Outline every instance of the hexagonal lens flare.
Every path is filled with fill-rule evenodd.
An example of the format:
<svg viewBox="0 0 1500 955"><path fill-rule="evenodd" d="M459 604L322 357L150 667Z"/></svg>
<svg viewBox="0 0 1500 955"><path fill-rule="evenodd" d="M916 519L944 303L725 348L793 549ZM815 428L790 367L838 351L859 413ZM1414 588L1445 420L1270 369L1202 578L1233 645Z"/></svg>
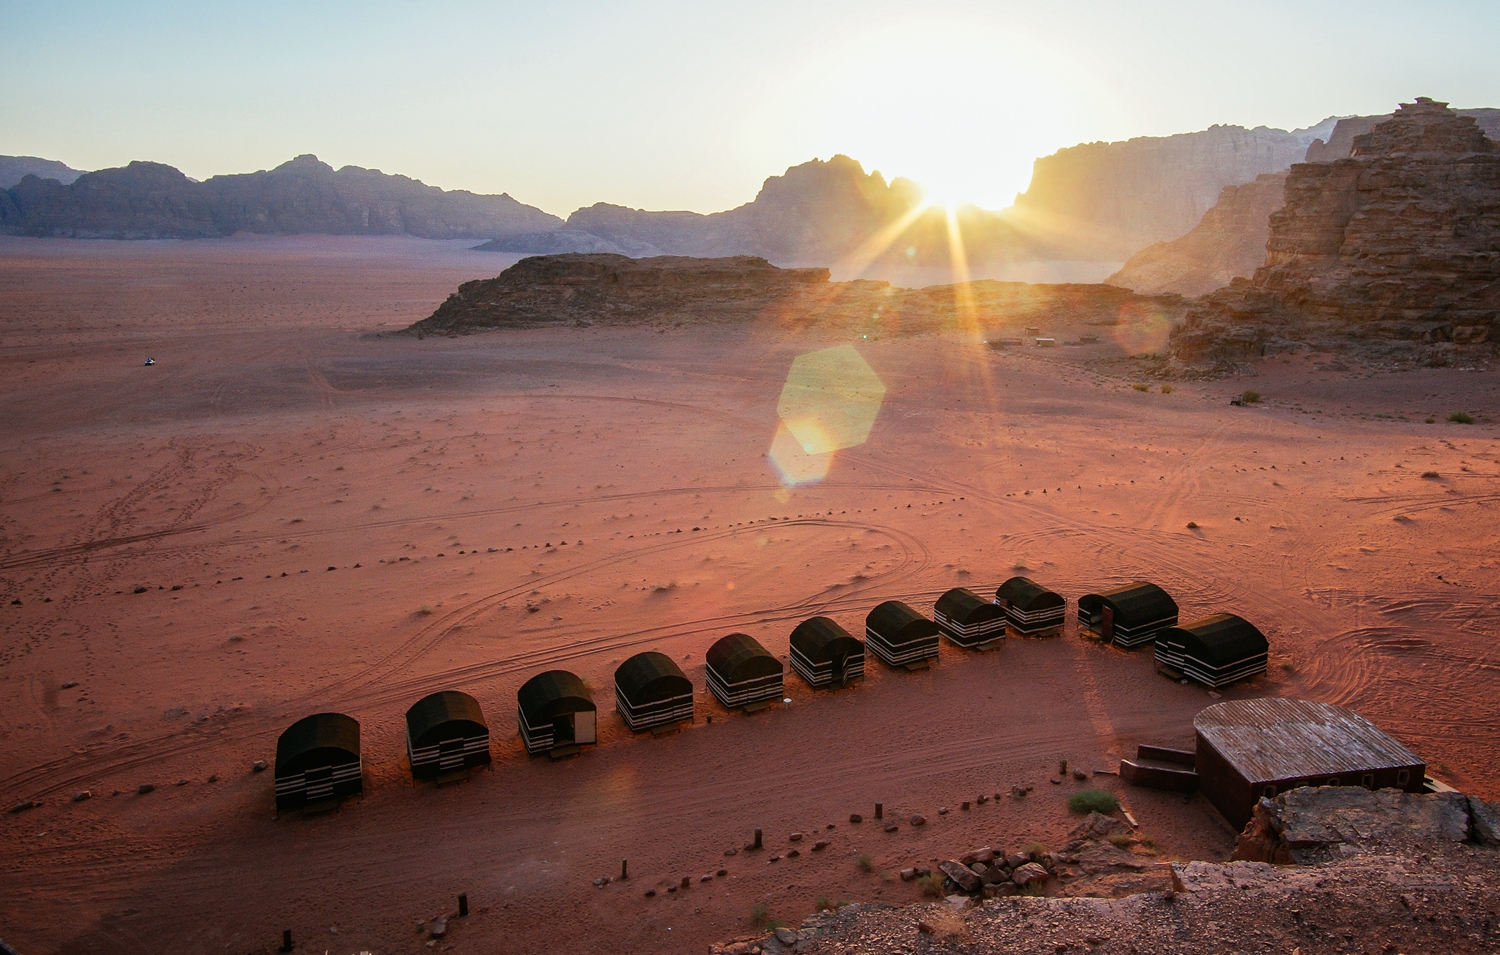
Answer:
<svg viewBox="0 0 1500 955"><path fill-rule="evenodd" d="M833 460L833 453L809 454L785 424L779 426L771 446L768 456L783 485L787 487L819 482L826 477Z"/></svg>
<svg viewBox="0 0 1500 955"><path fill-rule="evenodd" d="M778 413L785 428L790 431L807 455L821 455L862 444L868 437L880 409L886 389L882 381L852 345L842 345L798 356L793 362L778 403Z"/></svg>

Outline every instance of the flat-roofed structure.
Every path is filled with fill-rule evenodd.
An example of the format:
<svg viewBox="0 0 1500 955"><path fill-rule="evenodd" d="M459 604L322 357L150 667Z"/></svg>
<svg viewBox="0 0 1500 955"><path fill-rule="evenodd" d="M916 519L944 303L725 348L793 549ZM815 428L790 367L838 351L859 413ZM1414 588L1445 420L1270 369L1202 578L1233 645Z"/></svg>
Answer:
<svg viewBox="0 0 1500 955"><path fill-rule="evenodd" d="M1218 688L1267 672L1269 644L1266 638L1257 627L1235 614L1221 613L1157 632L1155 639L1155 662L1159 671L1175 679L1187 678L1210 688Z"/></svg>
<svg viewBox="0 0 1500 955"><path fill-rule="evenodd" d="M1010 625L1020 636L1039 637L1060 634L1065 626L1066 600L1060 595L1041 586L1027 577L1017 576L1006 580L996 591L994 603L1004 609Z"/></svg>
<svg viewBox="0 0 1500 955"><path fill-rule="evenodd" d="M865 643L850 634L836 622L826 616L815 616L801 622L793 631L790 638L790 660L793 670L813 688L844 687L864 676Z"/></svg>
<svg viewBox="0 0 1500 955"><path fill-rule="evenodd" d="M750 635L734 632L715 642L706 655L706 681L712 693L725 708L759 709L782 699L784 665Z"/></svg>
<svg viewBox="0 0 1500 955"><path fill-rule="evenodd" d="M471 696L460 691L449 690L433 693L418 701L406 712L408 754L413 779L436 779L442 783L451 774L459 776L476 766L487 765L491 762L489 730L478 702Z"/></svg>
<svg viewBox="0 0 1500 955"><path fill-rule="evenodd" d="M1255 802L1301 786L1362 786L1369 789L1394 788L1414 793L1422 791L1426 763L1392 737L1352 711L1338 705L1280 698L1225 701L1204 709L1193 719L1197 737L1194 766L1199 778L1199 788L1234 827L1241 828L1250 820Z"/></svg>
<svg viewBox="0 0 1500 955"><path fill-rule="evenodd" d="M964 588L954 588L943 594L935 603L933 619L946 637L958 647L981 650L992 648L1005 638L1008 619L1004 609Z"/></svg>
<svg viewBox="0 0 1500 955"><path fill-rule="evenodd" d="M1160 587L1150 582L1135 581L1121 587L1082 596L1078 599L1077 612L1080 629L1090 631L1104 641L1127 649L1153 641L1157 632L1178 623L1178 608L1174 600Z"/></svg>

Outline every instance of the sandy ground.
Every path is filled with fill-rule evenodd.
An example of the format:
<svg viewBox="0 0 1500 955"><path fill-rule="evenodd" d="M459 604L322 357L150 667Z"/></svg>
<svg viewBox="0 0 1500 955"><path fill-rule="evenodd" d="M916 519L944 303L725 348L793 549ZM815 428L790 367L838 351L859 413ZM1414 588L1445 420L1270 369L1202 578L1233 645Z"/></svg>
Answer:
<svg viewBox="0 0 1500 955"><path fill-rule="evenodd" d="M461 280L497 273L506 261L420 240L312 239L130 244L0 239L0 805L40 799L40 807L0 817L0 935L23 952L267 952L291 927L302 951L693 952L749 929L753 906L795 923L820 900L916 901L919 892L891 873L975 846L1057 842L1073 826L1055 762L1106 770L1141 741L1189 744L1192 717L1211 697L1156 675L1150 660L1066 636L971 655L946 645L933 671L898 675L872 662L854 690L814 694L788 672L789 707L744 717L700 696L696 723L668 737L631 737L613 711L612 669L638 649L669 652L702 690L704 650L722 634L745 630L781 655L798 620L825 612L856 633L876 602L903 598L924 612L952 585L987 592L1019 569L1069 596L1143 576L1174 594L1185 617L1232 609L1259 624L1272 640L1272 673L1226 696L1287 694L1351 705L1413 747L1453 786L1500 799L1500 558L1494 549L1500 498L1500 374L1446 369L1374 376L1319 355L1266 363L1254 378L1137 391L1117 345L998 354L961 335L858 343L888 391L868 443L837 453L825 481L787 489L767 462L780 389L794 356L837 341L763 326L735 331L562 329L443 340L370 337L426 316ZM272 778L250 770L295 718L331 708L362 722L366 795L330 815L273 819ZM494 731L494 768L459 786L414 787L405 768L403 711L424 694L451 686L478 697ZM515 689L534 673L561 665L582 675L600 703L601 746L569 761L528 760L515 733ZM1119 791L1165 858L1223 858L1234 836L1204 801L1129 789L1101 775L1090 781ZM464 891L475 911L429 949L415 923L450 909ZM795 830L832 840L828 850L773 862ZM896 834L847 820L878 800L904 822ZM957 807L1015 783L1037 786L1031 797ZM726 857L761 826L768 849ZM1226 400L1248 386L1268 397L1244 410ZM629 858L631 880L594 888Z"/></svg>

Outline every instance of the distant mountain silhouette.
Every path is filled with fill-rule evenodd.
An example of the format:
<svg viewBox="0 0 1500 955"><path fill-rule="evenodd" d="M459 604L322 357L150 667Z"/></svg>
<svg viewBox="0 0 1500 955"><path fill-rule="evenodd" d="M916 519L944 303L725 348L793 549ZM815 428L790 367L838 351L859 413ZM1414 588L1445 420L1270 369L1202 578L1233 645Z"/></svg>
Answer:
<svg viewBox="0 0 1500 955"><path fill-rule="evenodd" d="M81 175L68 185L30 175L0 195L0 231L23 235L92 238L203 238L243 232L282 234L410 235L427 238L482 238L558 229L562 220L504 195L479 195L465 191L445 191L402 176L350 166L337 170L307 154L268 171L214 177L199 184L173 167L147 161Z"/></svg>
<svg viewBox="0 0 1500 955"><path fill-rule="evenodd" d="M55 179L65 185L71 183L84 173L80 170L74 169L59 161L27 156L0 156L0 189L9 189L17 184L27 175L34 175L46 179Z"/></svg>

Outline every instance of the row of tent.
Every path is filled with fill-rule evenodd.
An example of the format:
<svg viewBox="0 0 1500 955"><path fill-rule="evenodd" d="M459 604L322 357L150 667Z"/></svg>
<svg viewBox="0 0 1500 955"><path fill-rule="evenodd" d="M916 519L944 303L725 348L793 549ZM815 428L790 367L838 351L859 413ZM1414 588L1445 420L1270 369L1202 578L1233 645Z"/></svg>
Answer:
<svg viewBox="0 0 1500 955"><path fill-rule="evenodd" d="M826 616L804 619L791 633L789 660L796 674L814 689L845 686L863 677L866 648L891 668L914 670L929 666L938 655L940 635L965 649L988 649L1004 638L1008 627L1027 637L1060 634L1066 614L1066 599L1021 576L1006 581L989 602L962 587L948 591L937 600L931 620L901 601L886 601L868 613L863 642ZM1269 644L1257 628L1234 614L1220 614L1178 627L1178 606L1158 585L1135 581L1120 588L1080 597L1077 611L1080 628L1126 649L1154 640L1159 671L1216 688L1266 671ZM320 713L294 723L278 740L275 773L278 811L323 804L363 791L358 723L342 713ZM441 781L490 762L489 729L476 699L451 689L426 696L407 711L407 747L413 778ZM562 755L597 742L597 707L587 685L571 671L551 670L532 677L517 692L519 731L528 753ZM663 653L648 650L626 659L614 672L616 709L632 731L660 730L694 719L694 686L678 665ZM706 684L723 706L753 711L783 698L783 664L752 636L735 632L716 641L706 654Z"/></svg>

